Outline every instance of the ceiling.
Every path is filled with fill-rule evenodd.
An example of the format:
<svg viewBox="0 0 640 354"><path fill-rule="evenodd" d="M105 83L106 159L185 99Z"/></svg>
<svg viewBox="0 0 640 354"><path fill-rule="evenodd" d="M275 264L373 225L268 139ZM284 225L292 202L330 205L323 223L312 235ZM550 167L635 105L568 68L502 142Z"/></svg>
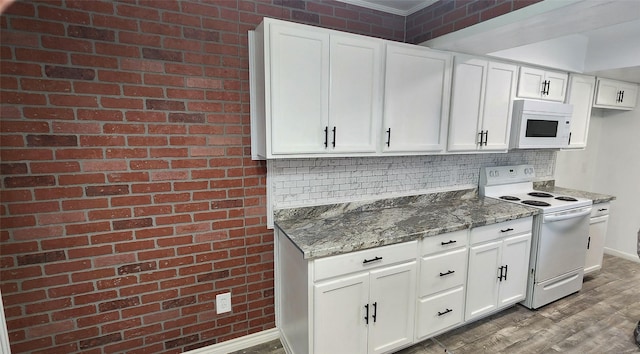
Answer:
<svg viewBox="0 0 640 354"><path fill-rule="evenodd" d="M431 48L480 55L486 55L575 72L640 83L640 0L545 0L521 9L431 40L421 44ZM341 1L406 16L436 2L431 0L339 0Z"/></svg>
<svg viewBox="0 0 640 354"><path fill-rule="evenodd" d="M430 5L434 4L438 0L338 0L338 1L385 12L403 16L407 16Z"/></svg>

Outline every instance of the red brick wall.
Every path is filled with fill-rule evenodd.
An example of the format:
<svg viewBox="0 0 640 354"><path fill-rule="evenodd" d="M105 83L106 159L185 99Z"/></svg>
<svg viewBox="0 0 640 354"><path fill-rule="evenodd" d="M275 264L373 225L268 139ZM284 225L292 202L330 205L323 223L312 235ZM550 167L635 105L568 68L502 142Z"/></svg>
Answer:
<svg viewBox="0 0 640 354"><path fill-rule="evenodd" d="M274 327L273 233L266 229L265 186L265 164L250 160L247 30L255 27L264 15L397 40L404 39L404 18L330 1L261 0L177 1L173 0L77 1L50 0L37 2L17 1L0 17L1 103L0 283L13 352L83 353L119 352L146 353L181 352ZM215 294L232 291L233 312L219 315L215 313Z"/></svg>
<svg viewBox="0 0 640 354"><path fill-rule="evenodd" d="M411 15L406 18L406 42L411 43L418 44L430 39L444 35L464 28L522 8L543 0L441 0L436 3Z"/></svg>

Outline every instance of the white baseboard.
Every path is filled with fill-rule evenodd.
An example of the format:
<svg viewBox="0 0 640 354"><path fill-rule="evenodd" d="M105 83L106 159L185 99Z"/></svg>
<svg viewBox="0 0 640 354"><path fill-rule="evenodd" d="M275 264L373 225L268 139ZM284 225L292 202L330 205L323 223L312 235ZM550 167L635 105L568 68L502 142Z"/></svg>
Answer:
<svg viewBox="0 0 640 354"><path fill-rule="evenodd" d="M197 349L186 352L183 354L225 354L237 351L261 344L280 338L280 334L277 328L266 330L220 343Z"/></svg>
<svg viewBox="0 0 640 354"><path fill-rule="evenodd" d="M628 260L635 262L640 263L640 257L636 254L627 253L617 250L605 247L604 252L606 254L612 255L615 256Z"/></svg>

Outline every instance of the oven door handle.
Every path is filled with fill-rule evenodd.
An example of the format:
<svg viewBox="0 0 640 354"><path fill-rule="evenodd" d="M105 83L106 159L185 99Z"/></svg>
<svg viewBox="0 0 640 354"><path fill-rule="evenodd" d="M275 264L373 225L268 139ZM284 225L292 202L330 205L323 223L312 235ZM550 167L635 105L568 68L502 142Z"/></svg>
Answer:
<svg viewBox="0 0 640 354"><path fill-rule="evenodd" d="M573 213L569 213L557 215L545 215L544 218L544 222L552 222L559 221L576 218L588 215L591 213L591 208L587 208L582 211Z"/></svg>

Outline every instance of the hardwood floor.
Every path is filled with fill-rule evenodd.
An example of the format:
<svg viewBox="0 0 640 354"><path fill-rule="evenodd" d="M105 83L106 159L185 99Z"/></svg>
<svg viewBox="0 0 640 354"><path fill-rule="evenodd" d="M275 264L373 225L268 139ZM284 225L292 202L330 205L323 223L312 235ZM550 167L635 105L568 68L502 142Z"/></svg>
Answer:
<svg viewBox="0 0 640 354"><path fill-rule="evenodd" d="M464 353L606 353L640 353L640 348L633 339L633 331L640 320L640 264L606 254L602 270L586 277L581 291L534 311L529 310L519 305L508 309L487 318L477 321L397 352L397 354ZM234 353L238 354L256 354L261 353L284 354L281 343L277 340Z"/></svg>

